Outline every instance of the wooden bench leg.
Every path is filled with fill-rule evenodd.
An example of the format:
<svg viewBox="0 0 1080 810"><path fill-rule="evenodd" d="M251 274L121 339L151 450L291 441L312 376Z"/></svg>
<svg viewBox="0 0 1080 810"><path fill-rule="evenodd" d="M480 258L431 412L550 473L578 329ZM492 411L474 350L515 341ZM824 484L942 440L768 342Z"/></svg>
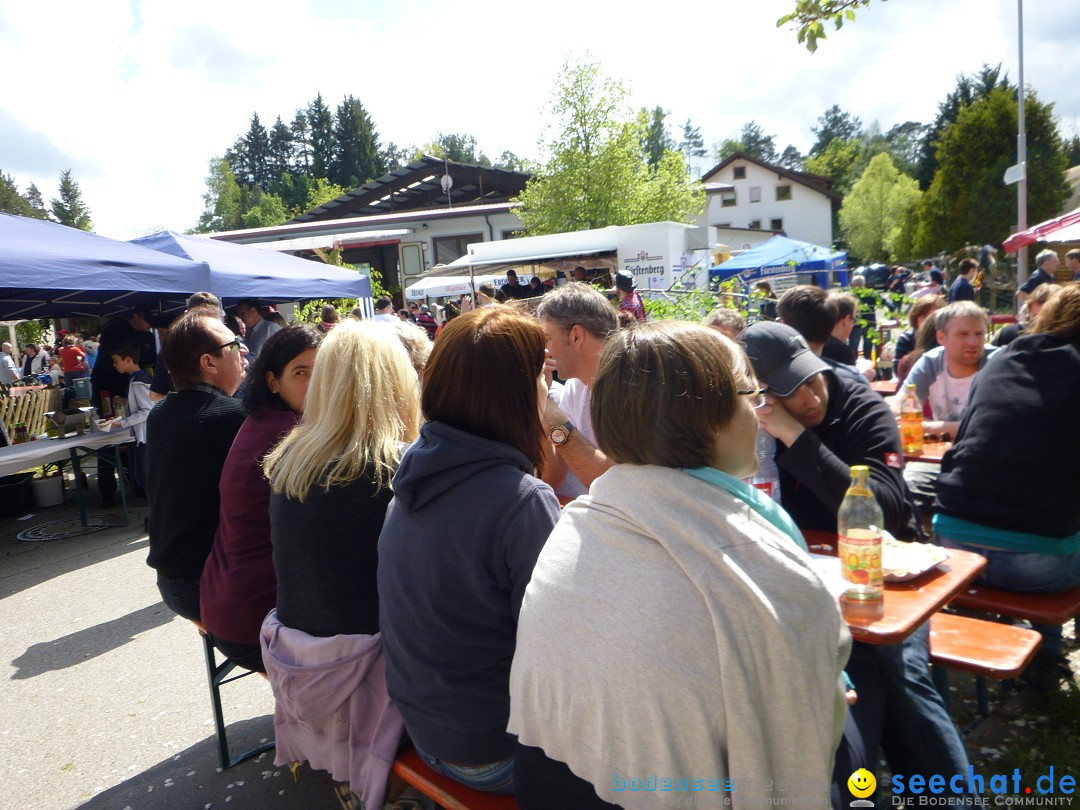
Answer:
<svg viewBox="0 0 1080 810"><path fill-rule="evenodd" d="M216 658L216 650L208 633L200 631L203 643L215 725L219 759L222 770L226 770L249 759L274 748L275 742L267 742L235 757L230 757L220 691L221 685L252 675L254 670L244 670L239 674L230 676L237 664L225 657L219 664Z"/></svg>

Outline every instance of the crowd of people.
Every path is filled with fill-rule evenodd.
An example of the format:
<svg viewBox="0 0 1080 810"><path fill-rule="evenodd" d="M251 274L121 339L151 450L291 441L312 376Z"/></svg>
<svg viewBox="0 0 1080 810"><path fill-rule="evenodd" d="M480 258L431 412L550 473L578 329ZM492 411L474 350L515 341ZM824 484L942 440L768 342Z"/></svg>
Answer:
<svg viewBox="0 0 1080 810"><path fill-rule="evenodd" d="M370 808L399 798L388 767L406 741L436 771L481 791L515 795L523 808L667 806L705 796L847 806L847 778L861 767L875 772L880 753L894 774L967 774L970 760L930 675L928 623L897 644L853 643L835 599L811 563L801 530L834 531L852 465L865 465L888 532L901 540L925 540L930 523L941 545L975 550L991 561L981 581L1011 591L1054 592L1080 586L1080 424L1080 284L1035 283L1026 291L1023 324L997 346L987 346L987 315L968 295L974 268L962 264L953 283L916 297L896 346L897 366L924 408L925 430L955 441L938 471L904 464L897 420L900 403L877 395L856 363L879 299L804 285L766 296L753 324L735 310L715 310L700 322L649 321L631 274L616 273L608 295L581 279L551 289L507 275L506 284L443 307L376 301L374 318L346 317L324 307L317 325L278 323L279 314L248 299L225 312L210 293L197 293L175 321L136 311L103 331L91 375L94 391L126 396L137 439L133 468L148 500L149 563L166 606L203 627L222 654L246 669L266 672L274 690L278 762L300 760L329 771ZM1045 637L1032 684L1049 690L1068 670L1061 627L1038 627ZM763 433L772 438L782 504L752 485ZM117 485L103 468L98 483L107 502Z"/></svg>

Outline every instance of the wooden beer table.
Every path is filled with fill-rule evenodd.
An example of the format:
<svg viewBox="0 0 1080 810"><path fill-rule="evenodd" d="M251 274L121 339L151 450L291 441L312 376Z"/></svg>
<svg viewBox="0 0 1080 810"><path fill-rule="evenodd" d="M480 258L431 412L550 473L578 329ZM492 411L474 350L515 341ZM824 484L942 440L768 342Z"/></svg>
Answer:
<svg viewBox="0 0 1080 810"><path fill-rule="evenodd" d="M899 381L895 380L877 380L870 383L871 388L877 393L883 397L893 396L897 391L899 387Z"/></svg>
<svg viewBox="0 0 1080 810"><path fill-rule="evenodd" d="M915 453L904 453L904 461L918 461L928 463L935 463L940 464L944 455L952 446L952 442L936 441L938 442L924 442L921 452Z"/></svg>
<svg viewBox="0 0 1080 810"><path fill-rule="evenodd" d="M901 642L939 610L965 589L987 565L987 559L975 553L956 549L949 549L951 556L935 568L910 581L894 583L886 582L884 596L881 602L866 604L845 603L841 598L841 610L853 638L857 640L875 644L891 644ZM836 537L835 533L805 530L803 534L812 554L836 556Z"/></svg>

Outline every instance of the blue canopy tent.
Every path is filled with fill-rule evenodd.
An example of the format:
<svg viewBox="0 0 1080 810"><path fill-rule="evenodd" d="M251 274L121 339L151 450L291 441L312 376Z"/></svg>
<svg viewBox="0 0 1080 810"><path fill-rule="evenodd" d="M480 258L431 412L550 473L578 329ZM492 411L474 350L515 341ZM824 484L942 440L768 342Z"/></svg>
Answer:
<svg viewBox="0 0 1080 810"><path fill-rule="evenodd" d="M127 313L133 305L142 304L163 311L183 309L187 295L210 285L210 269L205 263L166 255L146 248L50 222L0 213L0 320L18 320L63 316L87 316L104 317Z"/></svg>
<svg viewBox="0 0 1080 810"><path fill-rule="evenodd" d="M205 263L209 268L209 284L203 288L215 294L224 301L235 301L242 298L254 298L265 304L319 298L358 298L363 308L374 314L370 278L355 271L304 259L272 250L230 243L200 236L164 231L132 240L132 244L163 253Z"/></svg>
<svg viewBox="0 0 1080 810"><path fill-rule="evenodd" d="M828 288L832 271L842 271L839 280L842 285L847 285L847 253L777 235L717 266L710 268L710 283L722 282L737 275L747 282L767 279L774 276L797 274L811 276L804 281Z"/></svg>

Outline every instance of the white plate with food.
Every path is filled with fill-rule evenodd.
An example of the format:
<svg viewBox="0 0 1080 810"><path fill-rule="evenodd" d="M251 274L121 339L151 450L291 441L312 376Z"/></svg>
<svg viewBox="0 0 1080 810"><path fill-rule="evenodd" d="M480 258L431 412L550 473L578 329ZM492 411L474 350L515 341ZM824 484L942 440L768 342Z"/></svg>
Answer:
<svg viewBox="0 0 1080 810"><path fill-rule="evenodd" d="M882 556L883 577L888 582L904 582L914 579L939 565L949 558L950 553L947 549L927 543L907 542L888 537L883 539Z"/></svg>

